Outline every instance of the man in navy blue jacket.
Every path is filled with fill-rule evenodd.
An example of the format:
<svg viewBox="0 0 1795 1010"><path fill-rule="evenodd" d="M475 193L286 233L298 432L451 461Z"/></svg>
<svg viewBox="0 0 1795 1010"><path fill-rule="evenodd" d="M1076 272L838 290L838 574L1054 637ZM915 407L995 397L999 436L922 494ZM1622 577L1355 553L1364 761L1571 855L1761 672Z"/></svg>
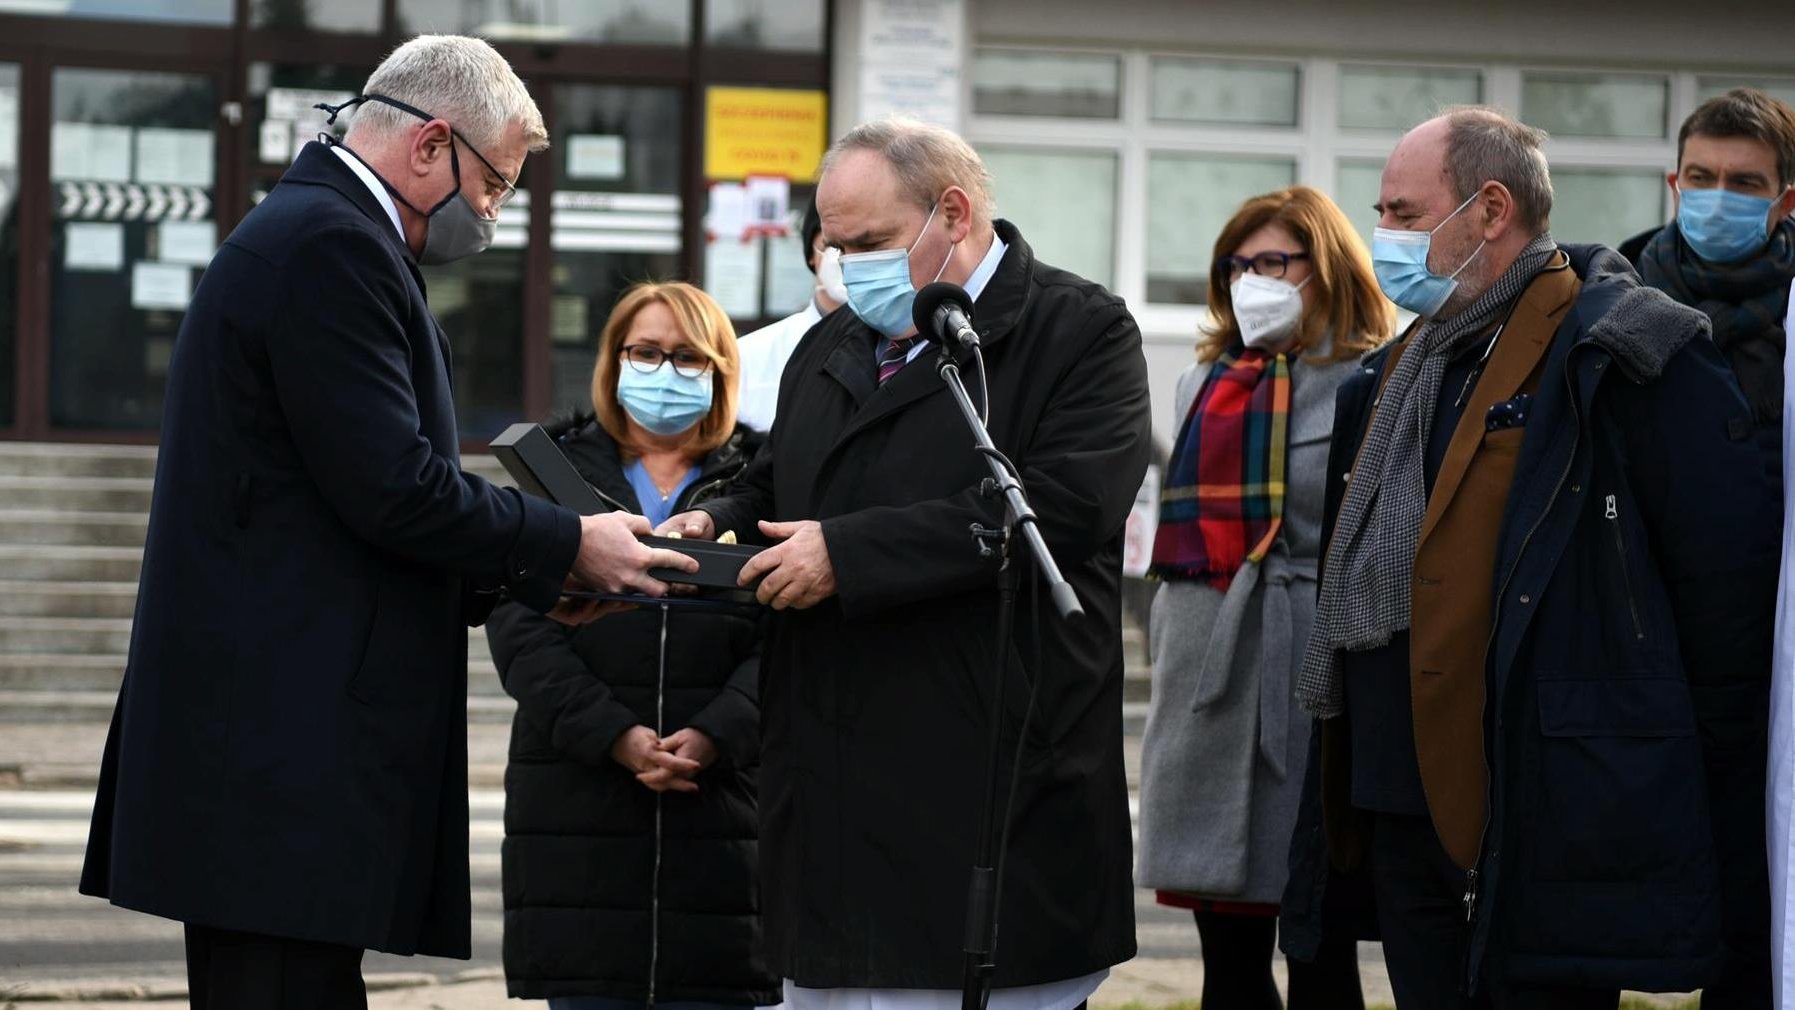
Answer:
<svg viewBox="0 0 1795 1010"><path fill-rule="evenodd" d="M527 153L547 145L539 111L503 58L480 40L426 35L402 46L372 74L352 129L342 146L307 145L276 189L226 240L195 293L171 363L159 462L129 661L107 744L81 891L185 923L193 1007L366 1006L359 966L363 949L467 958L470 946L466 768L466 632L504 595L571 622L596 617L598 608L558 602L569 580L609 591L664 592L646 569L690 561L637 543L645 519L579 515L461 472L447 340L428 309L419 267L481 252Z"/></svg>

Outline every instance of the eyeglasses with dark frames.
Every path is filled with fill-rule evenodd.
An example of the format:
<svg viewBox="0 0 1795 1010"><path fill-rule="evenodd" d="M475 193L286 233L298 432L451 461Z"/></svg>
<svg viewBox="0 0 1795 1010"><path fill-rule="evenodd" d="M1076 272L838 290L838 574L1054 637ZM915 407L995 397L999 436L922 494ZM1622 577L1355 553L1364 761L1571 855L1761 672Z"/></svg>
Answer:
<svg viewBox="0 0 1795 1010"><path fill-rule="evenodd" d="M1302 252L1287 252L1267 251L1249 258L1234 256L1225 257L1220 263L1227 268L1230 283L1249 270L1262 276L1277 279L1283 278L1291 261L1309 260L1309 254Z"/></svg>
<svg viewBox="0 0 1795 1010"><path fill-rule="evenodd" d="M698 378L709 372L713 366L712 360L696 349L689 346L680 347L670 352L649 344L632 344L621 347L621 355L638 372L649 373L656 371L663 362L671 362L676 373L687 378Z"/></svg>

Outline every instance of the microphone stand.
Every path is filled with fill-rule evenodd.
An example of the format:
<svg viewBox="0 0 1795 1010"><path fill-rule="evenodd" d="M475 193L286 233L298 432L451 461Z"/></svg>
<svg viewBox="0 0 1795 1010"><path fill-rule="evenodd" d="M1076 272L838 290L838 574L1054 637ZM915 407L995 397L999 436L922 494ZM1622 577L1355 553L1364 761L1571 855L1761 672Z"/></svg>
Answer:
<svg viewBox="0 0 1795 1010"><path fill-rule="evenodd" d="M1002 854L994 814L1001 755L1002 714L1018 577L1011 546L1018 532L1049 586L1054 606L1064 621L1084 615L1074 589L1065 580L1039 530L1038 519L1028 502L1015 467L996 447L969 396L952 353L953 339L943 340L937 368L975 440L975 448L984 458L992 473L980 486L985 497L1002 496L1006 508L1002 525L994 529L975 523L969 528L980 557L999 556L999 606L987 759L975 858L968 889L962 1010L984 1010L994 974ZM1026 733L1026 720L1018 733Z"/></svg>

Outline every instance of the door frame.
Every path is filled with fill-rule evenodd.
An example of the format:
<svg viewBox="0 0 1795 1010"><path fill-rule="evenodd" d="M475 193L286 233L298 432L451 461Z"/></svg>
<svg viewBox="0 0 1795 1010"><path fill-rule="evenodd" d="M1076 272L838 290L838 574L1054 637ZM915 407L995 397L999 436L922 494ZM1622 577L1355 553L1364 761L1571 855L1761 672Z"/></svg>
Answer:
<svg viewBox="0 0 1795 1010"><path fill-rule="evenodd" d="M214 122L213 220L216 238L242 199L242 166L234 156L241 143L241 74L235 73L233 28L188 28L159 25L131 26L128 31L112 24L88 26L0 16L0 35L40 39L48 42L20 49L0 48L0 62L16 62L8 57L18 52L21 70L19 132L19 265L15 347L15 407L13 424L0 429L0 438L55 442L157 443L160 430L96 429L54 426L51 422L50 383L52 348L52 237L56 191L50 173L54 73L58 68L169 73L210 78L218 104ZM28 21L10 32L8 21Z"/></svg>

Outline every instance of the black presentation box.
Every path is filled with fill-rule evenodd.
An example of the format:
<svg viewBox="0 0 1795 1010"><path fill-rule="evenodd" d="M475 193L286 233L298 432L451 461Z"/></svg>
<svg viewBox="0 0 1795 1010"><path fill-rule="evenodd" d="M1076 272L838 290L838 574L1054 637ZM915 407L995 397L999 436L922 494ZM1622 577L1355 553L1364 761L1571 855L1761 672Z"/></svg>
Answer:
<svg viewBox="0 0 1795 1010"><path fill-rule="evenodd" d="M614 510L585 480L539 424L520 422L510 426L490 443L491 450L522 490L589 516ZM669 548L699 561L700 571L690 574L670 569L651 569L648 574L661 581L685 584L728 595L742 592L737 582L742 566L762 549L752 546L650 536L638 539L647 546Z"/></svg>

